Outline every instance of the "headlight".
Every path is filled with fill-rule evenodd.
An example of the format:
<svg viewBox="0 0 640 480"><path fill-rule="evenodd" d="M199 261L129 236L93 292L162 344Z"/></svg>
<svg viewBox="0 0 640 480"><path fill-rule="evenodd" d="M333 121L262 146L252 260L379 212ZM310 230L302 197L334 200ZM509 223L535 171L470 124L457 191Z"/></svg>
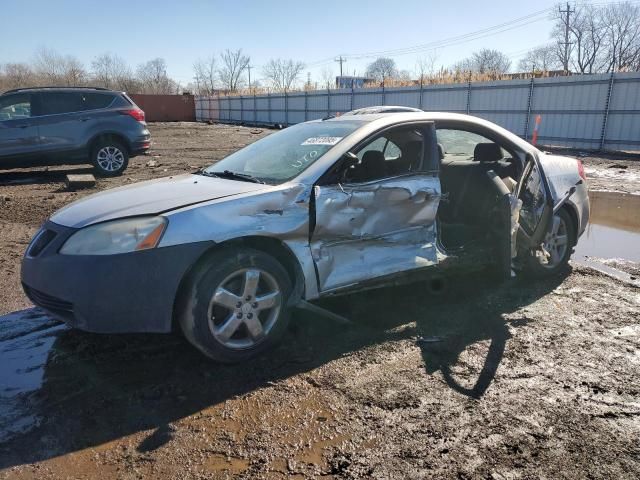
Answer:
<svg viewBox="0 0 640 480"><path fill-rule="evenodd" d="M138 217L133 218L106 222L84 228L75 233L65 242L60 251L61 254L72 255L104 255L117 254L149 249L156 247L165 229L167 221L164 217Z"/></svg>

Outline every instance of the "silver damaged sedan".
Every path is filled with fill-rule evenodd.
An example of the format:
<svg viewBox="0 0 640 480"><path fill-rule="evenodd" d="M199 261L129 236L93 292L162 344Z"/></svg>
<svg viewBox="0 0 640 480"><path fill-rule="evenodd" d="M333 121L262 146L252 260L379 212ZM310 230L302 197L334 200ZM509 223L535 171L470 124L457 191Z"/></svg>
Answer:
<svg viewBox="0 0 640 480"><path fill-rule="evenodd" d="M198 173L155 180L102 192L71 204L55 213L41 228L28 247L21 266L24 291L34 303L71 326L93 332L168 332L178 328L205 355L223 362L241 361L271 346L285 331L292 308L322 297L422 279L414 288L423 288L454 271L481 268L504 279L523 274L539 277L562 271L590 218L585 173L579 160L544 153L503 128L482 119L458 114L375 110L299 124L263 138Z"/></svg>

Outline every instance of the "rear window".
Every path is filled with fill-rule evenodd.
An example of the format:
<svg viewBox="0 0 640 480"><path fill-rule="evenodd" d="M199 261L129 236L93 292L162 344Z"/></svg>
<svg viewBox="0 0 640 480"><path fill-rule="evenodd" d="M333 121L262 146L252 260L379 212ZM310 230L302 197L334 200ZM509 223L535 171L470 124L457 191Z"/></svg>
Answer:
<svg viewBox="0 0 640 480"><path fill-rule="evenodd" d="M126 96L122 95L116 95L113 103L110 107L130 107L133 102L130 101Z"/></svg>
<svg viewBox="0 0 640 480"><path fill-rule="evenodd" d="M110 106L113 102L114 96L110 94L94 93L82 93L81 96L82 100L82 104L83 110L93 110L106 108Z"/></svg>

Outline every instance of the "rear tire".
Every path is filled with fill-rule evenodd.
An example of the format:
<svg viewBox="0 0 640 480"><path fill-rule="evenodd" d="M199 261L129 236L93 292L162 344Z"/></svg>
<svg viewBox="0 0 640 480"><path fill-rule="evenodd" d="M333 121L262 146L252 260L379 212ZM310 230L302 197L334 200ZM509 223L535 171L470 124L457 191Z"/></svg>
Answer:
<svg viewBox="0 0 640 480"><path fill-rule="evenodd" d="M178 314L179 323L186 338L197 348L208 357L223 363L234 363L244 361L273 346L282 337L289 323L290 313L287 303L292 292L291 280L282 265L271 256L260 251L248 248L222 249L209 257L191 275L185 286L183 304Z"/></svg>
<svg viewBox="0 0 640 480"><path fill-rule="evenodd" d="M566 209L562 208L554 215L551 231L545 236L544 245L545 249L549 256L547 256L542 252L531 251L527 260L527 270L530 275L539 278L547 277L555 275L567 269L568 262L574 250L577 236L576 231L576 226L571 216Z"/></svg>
<svg viewBox="0 0 640 480"><path fill-rule="evenodd" d="M121 175L128 166L129 156L128 149L120 142L116 140L106 139L98 142L91 151L91 159L96 175L104 177L112 177Z"/></svg>

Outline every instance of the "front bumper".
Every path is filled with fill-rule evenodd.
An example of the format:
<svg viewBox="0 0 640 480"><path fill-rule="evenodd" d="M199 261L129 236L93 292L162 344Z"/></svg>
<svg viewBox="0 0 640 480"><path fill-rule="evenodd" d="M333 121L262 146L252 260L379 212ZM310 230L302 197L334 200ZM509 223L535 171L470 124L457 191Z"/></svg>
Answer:
<svg viewBox="0 0 640 480"><path fill-rule="evenodd" d="M61 226L49 221L42 228L52 232L50 239L42 249L34 248L35 242L30 245L23 259L21 277L26 294L33 302L55 317L78 329L99 333L151 332L167 332L171 331L174 303L181 281L189 269L206 250L212 246L211 242L199 242L116 255L88 256L60 255L58 251L62 245L76 229Z"/></svg>

